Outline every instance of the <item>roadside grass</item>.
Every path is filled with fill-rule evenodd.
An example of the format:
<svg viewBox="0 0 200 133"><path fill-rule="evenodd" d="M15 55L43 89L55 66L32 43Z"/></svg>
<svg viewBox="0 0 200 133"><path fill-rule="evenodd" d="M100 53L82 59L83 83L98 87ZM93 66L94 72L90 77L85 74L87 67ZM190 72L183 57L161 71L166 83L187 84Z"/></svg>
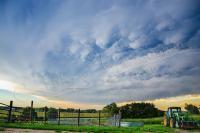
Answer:
<svg viewBox="0 0 200 133"><path fill-rule="evenodd" d="M0 127L0 131L4 131L4 128L2 127Z"/></svg>
<svg viewBox="0 0 200 133"><path fill-rule="evenodd" d="M109 132L116 133L132 133L139 132L137 133L144 132L150 132L161 133L174 132L174 129L170 128L164 127L160 124L146 125L142 127L120 127L102 126L73 126L59 125L41 124L22 123L21 123L0 123L0 127L9 128L15 128L32 129L49 130L53 130L57 132L64 131L71 131L82 132L86 132L103 133L101 132L107 133L111 133Z"/></svg>

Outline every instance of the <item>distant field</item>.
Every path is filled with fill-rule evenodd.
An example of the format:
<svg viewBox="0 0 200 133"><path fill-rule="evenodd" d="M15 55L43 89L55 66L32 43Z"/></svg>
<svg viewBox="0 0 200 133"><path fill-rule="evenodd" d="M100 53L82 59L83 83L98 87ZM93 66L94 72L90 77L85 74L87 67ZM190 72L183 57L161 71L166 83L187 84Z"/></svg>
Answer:
<svg viewBox="0 0 200 133"><path fill-rule="evenodd" d="M163 120L163 117L158 117L156 118L147 118L137 119L139 118L135 119L122 119L122 121L127 122L144 122L144 124L161 124Z"/></svg>
<svg viewBox="0 0 200 133"><path fill-rule="evenodd" d="M65 112L61 112L60 116L63 117L78 117L78 113L73 113ZM99 113L80 113L80 117L99 117ZM0 116L0 117L3 116L7 116L3 114L1 114L2 113L8 114L8 111L4 110L0 110ZM101 113L101 117L109 117L112 116L108 113ZM44 117L44 112L37 112L37 116L40 117ZM12 112L13 115L20 115L20 113L18 112Z"/></svg>
<svg viewBox="0 0 200 133"><path fill-rule="evenodd" d="M60 117L78 117L78 113L73 113L65 112L61 112ZM80 117L99 117L99 113L80 113ZM101 113L101 117L110 117L111 115L107 113ZM37 112L38 117L44 117L44 112Z"/></svg>
<svg viewBox="0 0 200 133"><path fill-rule="evenodd" d="M3 116L1 115L6 116L4 115L9 113L7 112L9 111L4 110L0 110L0 112L0 116ZM16 112L12 112L13 115L20 115L22 113ZM1 113L5 113L3 114L1 114Z"/></svg>

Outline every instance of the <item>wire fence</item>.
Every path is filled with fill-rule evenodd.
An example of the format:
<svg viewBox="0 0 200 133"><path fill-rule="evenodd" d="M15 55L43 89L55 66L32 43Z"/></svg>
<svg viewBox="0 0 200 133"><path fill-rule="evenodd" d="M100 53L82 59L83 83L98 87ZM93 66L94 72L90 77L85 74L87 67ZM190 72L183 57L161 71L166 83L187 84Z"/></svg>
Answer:
<svg viewBox="0 0 200 133"><path fill-rule="evenodd" d="M76 126L85 125L104 125L111 126L109 125L116 126L120 126L121 118L121 117L120 113L116 115L113 116L109 113L107 113L100 111L86 112L88 111L77 109L69 109L57 108L59 109L54 108L42 107L34 108L33 105L33 101L31 101L31 105L28 107L17 107L13 106L13 101L10 101L10 105L4 104L5 103L0 103L0 121L3 122L17 122L21 123L25 122L34 123L55 124L62 125L78 125Z"/></svg>

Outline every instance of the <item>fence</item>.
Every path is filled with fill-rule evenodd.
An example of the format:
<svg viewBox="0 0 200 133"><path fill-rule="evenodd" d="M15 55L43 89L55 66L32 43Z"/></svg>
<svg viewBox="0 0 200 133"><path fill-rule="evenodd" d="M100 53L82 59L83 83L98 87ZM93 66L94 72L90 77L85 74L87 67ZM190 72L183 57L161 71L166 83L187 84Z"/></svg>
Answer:
<svg viewBox="0 0 200 133"><path fill-rule="evenodd" d="M43 123L56 124L61 125L59 124L72 125L100 125L107 125L120 126L121 118L120 112L117 116L115 114L113 118L112 115L108 113L104 113L100 111L91 113L85 112L83 110L77 109L71 109L73 110L59 108L59 109L45 107L37 108L33 108L33 101L31 101L31 103L30 107L25 107L27 108L21 107L17 107L13 106L13 101L10 101L10 105L4 104L5 103L0 103L0 120L4 122L22 122L39 123Z"/></svg>

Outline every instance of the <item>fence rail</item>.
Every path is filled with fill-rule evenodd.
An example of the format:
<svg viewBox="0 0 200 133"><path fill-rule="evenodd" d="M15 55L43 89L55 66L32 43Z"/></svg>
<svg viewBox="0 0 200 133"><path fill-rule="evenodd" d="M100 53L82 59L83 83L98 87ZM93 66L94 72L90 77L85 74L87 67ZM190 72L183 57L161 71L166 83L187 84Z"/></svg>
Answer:
<svg viewBox="0 0 200 133"><path fill-rule="evenodd" d="M68 111L67 113L66 109L60 109L62 108L57 109L53 108L54 110L55 111L50 111L51 108L47 108L46 106L41 108L34 108L33 106L33 102L32 100L30 106L25 108L21 107L14 107L13 105L13 101L10 101L10 105L8 105L4 103L0 103L0 105L4 105L2 106L0 106L0 119L2 119L2 118L7 122L29 122L33 123L35 122L52 123L52 122L59 125L64 123L65 124L74 125L78 125L78 126L86 124L92 125L90 124L97 125L111 125L108 123L112 123L114 122L110 122L111 116L112 118L111 114L107 113L104 113L100 111L94 113L90 113L82 112L79 108L78 110L74 110L74 112ZM120 126L120 122L118 125Z"/></svg>
<svg viewBox="0 0 200 133"><path fill-rule="evenodd" d="M9 105L2 103L0 103L2 105L9 107Z"/></svg>

